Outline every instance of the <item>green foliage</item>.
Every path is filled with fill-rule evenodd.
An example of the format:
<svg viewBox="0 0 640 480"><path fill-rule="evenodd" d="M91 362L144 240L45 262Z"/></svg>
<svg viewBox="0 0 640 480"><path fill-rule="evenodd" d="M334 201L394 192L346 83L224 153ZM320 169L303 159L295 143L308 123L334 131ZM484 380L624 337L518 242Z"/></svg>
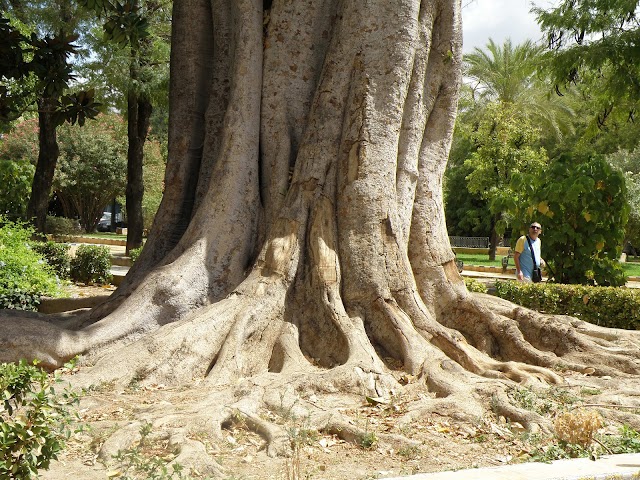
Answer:
<svg viewBox="0 0 640 480"><path fill-rule="evenodd" d="M488 290L486 286L481 282L475 279L468 277L464 277L465 284L468 290L472 292L485 293L487 293Z"/></svg>
<svg viewBox="0 0 640 480"><path fill-rule="evenodd" d="M77 46L72 43L78 39L77 35L68 35L61 29L54 35L41 35L42 28L38 28L38 33L24 34L8 19L4 17L5 11L0 18L0 34L6 42L6 49L10 55L2 55L2 82L0 86L0 120L5 122L18 118L27 105L34 102L36 97L55 99L54 122L59 125L65 122L83 124L85 118L94 118L99 112L100 104L94 101L93 91L83 91L64 95L73 78L73 69L69 58L78 53ZM25 91L10 88L14 84L19 84L31 76L36 77L36 82L33 91ZM20 8L15 12L22 16L26 9Z"/></svg>
<svg viewBox="0 0 640 480"><path fill-rule="evenodd" d="M503 205L517 196L518 192L511 189L510 181L513 175L520 172L527 172L538 175L547 162L546 154L543 150L533 147L539 136L539 130L525 120L513 106L493 104L487 107L487 114L479 124L473 137L478 148L464 164L472 171L467 177L469 192L479 194L488 201L492 210L499 211Z"/></svg>
<svg viewBox="0 0 640 480"><path fill-rule="evenodd" d="M506 40L502 46L497 44L490 38L485 49L475 48L472 53L465 55L464 59L465 75L478 85L475 95L479 101L497 102L515 104L521 101L526 102L530 94L529 90L537 67L542 49L528 40L522 44L513 46L510 39Z"/></svg>
<svg viewBox="0 0 640 480"><path fill-rule="evenodd" d="M0 308L36 310L40 296L59 296L61 292L59 283L54 272L47 264L43 257L31 248L30 239L33 233L33 229L25 224L10 222L0 214Z"/></svg>
<svg viewBox="0 0 640 480"><path fill-rule="evenodd" d="M543 225L543 257L546 261L554 281L561 283L578 283L605 286L623 286L626 280L618 260L624 239L624 230L629 212L624 178L621 173L613 170L601 156L593 156L581 162L576 158L565 155L553 162L544 175L515 175L513 184L515 188L525 193L525 201L513 208L514 216L523 220L522 231L530 221L537 220Z"/></svg>
<svg viewBox="0 0 640 480"><path fill-rule="evenodd" d="M31 186L38 154L38 131L37 120L31 119L19 123L0 140L0 212L13 219L24 218L31 190Z"/></svg>
<svg viewBox="0 0 640 480"><path fill-rule="evenodd" d="M491 232L491 216L486 200L482 198L480 194L469 193L466 187L467 183L466 177L471 173L472 169L467 165L458 165L447 169L444 186L446 221L449 235L472 236L489 236Z"/></svg>
<svg viewBox="0 0 640 480"><path fill-rule="evenodd" d="M590 323L606 327L634 330L640 329L640 291L633 289L610 287L597 287L581 285L564 285L545 283L538 284L497 281L495 285L496 291L495 295L531 309L551 314L561 314L573 316Z"/></svg>
<svg viewBox="0 0 640 480"><path fill-rule="evenodd" d="M56 393L53 384L61 380L57 377L51 378L35 364L31 365L22 360L19 364L0 364L0 392L2 403L0 414L0 478L28 479L36 476L39 470L48 468L51 460L57 458L71 432L71 425L74 418L70 410L79 403L77 395L65 389L61 394Z"/></svg>
<svg viewBox="0 0 640 480"><path fill-rule="evenodd" d="M141 254L143 249L143 247L139 247L139 248L133 249L129 252L129 256L131 260L131 261L135 263Z"/></svg>
<svg viewBox="0 0 640 480"><path fill-rule="evenodd" d="M608 436L603 439L603 442L612 454L633 453L640 453L640 433L627 425L625 425L619 429L620 436Z"/></svg>
<svg viewBox="0 0 640 480"><path fill-rule="evenodd" d="M70 266L71 278L75 281L82 282L86 284L108 284L112 277L110 272L111 264L111 258L109 249L105 246L83 244L78 247L75 257L71 259Z"/></svg>
<svg viewBox="0 0 640 480"><path fill-rule="evenodd" d="M115 197L124 192L126 185L127 158L126 125L118 115L100 115L95 121L80 128L76 126L66 125L59 128L60 155L54 181L54 188L66 207L65 215L77 214L83 227L87 233L94 230L105 206Z"/></svg>
<svg viewBox="0 0 640 480"><path fill-rule="evenodd" d="M637 45L638 31L637 13L640 2L636 0L562 0L548 10L534 7L541 29L548 35L550 51L547 56L556 84L563 86L586 80L595 83L600 104L610 111L610 107L628 99L636 106L640 95L640 73L637 68L640 58L640 50Z"/></svg>
<svg viewBox="0 0 640 480"><path fill-rule="evenodd" d="M561 459L580 458L594 458L594 449L561 441L535 447L530 454L531 461L549 462ZM619 435L601 434L595 436L597 443L603 446L609 454L640 453L640 433L627 425L625 425L619 429Z"/></svg>
<svg viewBox="0 0 640 480"><path fill-rule="evenodd" d="M464 56L464 72L467 88L463 90L463 98L470 94L472 101L470 110L463 100L463 108L468 109L467 116L475 123L482 117L488 116L483 107L494 104L509 105L524 119L530 124L536 125L555 138L560 138L566 133L571 131L571 124L566 122L573 114L572 109L558 95L551 95L550 85L541 69L543 48L534 44L529 40L514 46L508 38L501 46L490 39L484 49L476 48L471 53Z"/></svg>
<svg viewBox="0 0 640 480"><path fill-rule="evenodd" d="M492 226L499 235L503 234L507 226L506 219L502 218L509 206L518 203L522 193L519 189L513 187L511 181L514 175L525 173L540 177L542 169L547 163L545 150L534 146L539 134L538 130L511 104L494 103L488 106L473 137L478 148L463 164L471 171L467 177L467 189L470 193L478 195L488 202L489 210L494 216L495 222Z"/></svg>
<svg viewBox="0 0 640 480"><path fill-rule="evenodd" d="M33 249L43 257L59 278L64 279L69 279L70 264L69 245L64 243L58 243L50 241L45 242L36 242L32 243Z"/></svg>
<svg viewBox="0 0 640 480"><path fill-rule="evenodd" d="M611 164L613 168L622 172L625 178L625 184L628 192L627 199L629 206L629 220L626 226L625 233L625 238L630 241L633 245L640 247L640 148L636 148L632 151L621 150L607 156L607 161Z"/></svg>
<svg viewBox="0 0 640 480"><path fill-rule="evenodd" d="M0 212L9 215L13 218L24 218L31 189L31 184L35 171L35 167L29 163L21 161L10 161L0 160Z"/></svg>

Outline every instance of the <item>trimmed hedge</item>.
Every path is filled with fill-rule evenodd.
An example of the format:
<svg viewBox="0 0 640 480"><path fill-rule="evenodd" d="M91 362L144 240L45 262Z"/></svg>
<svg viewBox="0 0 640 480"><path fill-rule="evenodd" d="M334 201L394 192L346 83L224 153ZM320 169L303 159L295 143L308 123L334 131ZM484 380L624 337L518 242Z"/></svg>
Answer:
<svg viewBox="0 0 640 480"><path fill-rule="evenodd" d="M488 292L488 288L481 282L473 278L468 277L464 277L465 284L468 290L472 292L486 293Z"/></svg>
<svg viewBox="0 0 640 480"><path fill-rule="evenodd" d="M601 287L545 283L521 283L510 281L497 281L495 285L495 295L528 308L551 314L560 314L569 315L594 324L606 327L636 330L640 329L640 290L621 287Z"/></svg>

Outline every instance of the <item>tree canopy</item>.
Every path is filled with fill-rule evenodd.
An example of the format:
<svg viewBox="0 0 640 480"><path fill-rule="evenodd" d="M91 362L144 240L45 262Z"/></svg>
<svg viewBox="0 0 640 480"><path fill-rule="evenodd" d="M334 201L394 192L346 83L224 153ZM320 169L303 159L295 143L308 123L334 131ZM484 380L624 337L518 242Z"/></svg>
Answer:
<svg viewBox="0 0 640 480"><path fill-rule="evenodd" d="M533 8L541 28L546 34L550 51L547 56L555 83L561 88L582 81L594 82L597 87L592 91L601 108L601 122L605 120L605 112L615 105L625 109L630 117L634 117L640 98L640 50L638 46L640 3L636 0L563 0L554 7L546 10L542 8Z"/></svg>

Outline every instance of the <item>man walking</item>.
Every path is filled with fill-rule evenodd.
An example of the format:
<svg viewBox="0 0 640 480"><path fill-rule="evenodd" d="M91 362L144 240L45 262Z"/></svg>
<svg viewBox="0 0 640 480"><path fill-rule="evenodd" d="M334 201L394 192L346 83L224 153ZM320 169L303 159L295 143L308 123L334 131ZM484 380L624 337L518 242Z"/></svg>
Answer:
<svg viewBox="0 0 640 480"><path fill-rule="evenodd" d="M541 232L541 225L534 221L529 228L528 236L522 236L518 239L515 247L514 260L516 267L516 275L518 280L524 282L540 281L542 278L536 278L533 272L538 272L543 262L541 255L541 240L538 238Z"/></svg>

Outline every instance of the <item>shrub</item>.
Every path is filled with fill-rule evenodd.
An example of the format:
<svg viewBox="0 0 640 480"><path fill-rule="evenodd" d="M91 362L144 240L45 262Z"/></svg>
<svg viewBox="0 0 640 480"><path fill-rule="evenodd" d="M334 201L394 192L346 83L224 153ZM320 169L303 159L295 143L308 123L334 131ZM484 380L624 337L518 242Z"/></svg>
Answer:
<svg viewBox="0 0 640 480"><path fill-rule="evenodd" d="M578 410L560 413L554 420L554 431L557 437L562 441L569 444L579 445L583 448L587 448L591 445L598 430L603 427L602 417L594 410L584 409L576 409Z"/></svg>
<svg viewBox="0 0 640 480"><path fill-rule="evenodd" d="M528 308L552 314L564 314L574 316L588 322L607 327L627 329L640 329L640 291L621 287L596 287L581 285L568 285L544 283L520 283L509 281L496 281L496 296L503 298Z"/></svg>
<svg viewBox="0 0 640 480"><path fill-rule="evenodd" d="M40 304L40 294L32 291L22 291L18 289L12 289L0 293L0 309L10 309L28 311L38 311L38 307Z"/></svg>
<svg viewBox="0 0 640 480"><path fill-rule="evenodd" d="M65 441L71 433L71 423L73 419L70 408L78 404L78 396L66 390L61 394L56 393L53 384L60 381L59 377L50 378L46 373L35 365L29 365L24 360L17 364L0 364L0 391L2 406L0 413L0 478L18 478L25 479L35 477L39 470L48 468L51 460L57 458L57 454L64 446Z"/></svg>
<svg viewBox="0 0 640 480"><path fill-rule="evenodd" d="M467 289L472 292L487 293L488 289L487 288L483 283L473 278L465 277L464 279Z"/></svg>
<svg viewBox="0 0 640 480"><path fill-rule="evenodd" d="M20 161L4 160L0 158L0 211L14 218L25 217L28 202L31 191L31 186L35 168L31 163L24 161Z"/></svg>
<svg viewBox="0 0 640 480"><path fill-rule="evenodd" d="M64 243L49 242L34 242L32 246L35 251L44 257L49 266L50 266L59 278L65 279L69 279L70 262L69 245Z"/></svg>
<svg viewBox="0 0 640 480"><path fill-rule="evenodd" d="M111 263L110 252L107 246L89 245L80 245L76 252L76 256L70 261L70 271L72 280L88 284L92 283L99 284L108 284L111 280L112 276L110 272Z"/></svg>
<svg viewBox="0 0 640 480"><path fill-rule="evenodd" d="M25 224L10 222L0 215L0 308L36 310L40 296L60 296L61 292L59 282L54 272L41 255L31 247L30 240L34 230Z"/></svg>
<svg viewBox="0 0 640 480"><path fill-rule="evenodd" d="M72 236L81 233L81 228L79 222L74 219L63 217L47 216L46 221L46 233L56 236Z"/></svg>
<svg viewBox="0 0 640 480"><path fill-rule="evenodd" d="M132 262L136 263L135 262L139 257L142 252L143 246L133 249L129 252L129 256Z"/></svg>

